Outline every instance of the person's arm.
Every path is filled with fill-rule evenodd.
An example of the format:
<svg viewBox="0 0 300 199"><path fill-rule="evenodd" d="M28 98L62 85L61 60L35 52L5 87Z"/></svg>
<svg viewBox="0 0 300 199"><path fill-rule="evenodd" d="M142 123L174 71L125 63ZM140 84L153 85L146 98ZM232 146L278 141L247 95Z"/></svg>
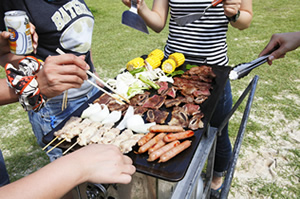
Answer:
<svg viewBox="0 0 300 199"><path fill-rule="evenodd" d="M131 175L135 172L135 168L132 164L132 160L127 156L123 155L117 147L112 145L102 145L98 144L96 145L90 145L82 148L72 153L58 159L26 177L0 188L0 198L11 199L19 198L26 199L40 198L55 199L61 198L63 196L74 187L84 182L101 183L107 184L112 183L117 183L128 184L131 180Z"/></svg>
<svg viewBox="0 0 300 199"><path fill-rule="evenodd" d="M252 9L252 0L224 0L223 3L224 10L224 14L228 17L231 17L237 14L239 9L240 13L240 15L236 22L231 21L230 23L233 27L241 30L245 29L249 27L251 23L253 14Z"/></svg>
<svg viewBox="0 0 300 199"><path fill-rule="evenodd" d="M168 0L153 0L153 2L152 9L149 8L144 0L139 0L137 1L138 13L143 19L147 25L149 27L154 31L158 33L162 31L164 28L166 24L169 10ZM130 0L122 0L123 3L129 7L130 7Z"/></svg>
<svg viewBox="0 0 300 199"><path fill-rule="evenodd" d="M279 58L283 58L287 52L297 49L300 45L300 32L290 32L288 33L283 33L273 34L270 41L269 42L262 52L258 55L261 56L262 56L269 53L275 48L278 48L270 54L268 58L268 64L271 65L272 65L272 61Z"/></svg>
<svg viewBox="0 0 300 199"><path fill-rule="evenodd" d="M18 95L16 94L15 93L14 89L8 87L6 80L7 79L0 79L0 105L3 105L13 103L18 101Z"/></svg>

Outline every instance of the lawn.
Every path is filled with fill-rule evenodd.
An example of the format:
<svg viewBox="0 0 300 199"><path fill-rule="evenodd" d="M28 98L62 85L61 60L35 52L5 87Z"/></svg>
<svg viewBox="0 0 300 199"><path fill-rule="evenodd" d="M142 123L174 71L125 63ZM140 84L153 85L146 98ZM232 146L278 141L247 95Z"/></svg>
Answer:
<svg viewBox="0 0 300 199"><path fill-rule="evenodd" d="M285 59L276 60L272 66L265 64L255 69L246 77L240 80L232 82L232 91L235 102L256 74L260 77L239 159L231 189L230 198L297 198L300 194L299 182L300 178L300 130L299 126L300 98L300 49L287 54ZM99 75L106 80L115 76L122 67L130 60L140 55L147 54L156 48L163 49L168 33L168 28L158 34L150 30L149 35L137 31L121 24L121 16L123 11L128 9L120 1L111 1L107 0L99 1L86 0L95 17L95 23L92 48L94 64ZM230 66L254 60L268 42L273 33L296 31L300 31L300 7L296 5L294 1L282 0L265 1L261 0L254 0L253 5L254 14L252 23L249 29L242 31L230 28L228 34L228 39ZM40 168L48 162L48 158L37 144L27 117L26 113L19 104L16 103L0 107L0 128L2 134L0 142L0 147L4 155L11 181L19 179ZM233 142L238 130L245 103L243 103L236 112L230 122L230 136ZM0 72L2 79L4 76L4 72L1 67ZM151 6L152 1L146 0L147 4Z"/></svg>

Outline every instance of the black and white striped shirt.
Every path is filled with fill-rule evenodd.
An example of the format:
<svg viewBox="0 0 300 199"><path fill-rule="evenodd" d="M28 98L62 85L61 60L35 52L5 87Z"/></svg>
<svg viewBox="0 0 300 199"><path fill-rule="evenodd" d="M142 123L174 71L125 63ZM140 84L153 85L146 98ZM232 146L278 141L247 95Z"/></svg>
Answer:
<svg viewBox="0 0 300 199"><path fill-rule="evenodd" d="M226 37L226 33L228 29L228 21L225 15L222 3L214 7L209 8L201 19L195 21L182 27L179 26L173 19L177 17L192 13L202 13L207 6L213 1L211 0L169 0L170 13L171 15L169 25L169 34L166 46L165 47L165 56L168 57L171 53L178 52L183 53L188 61L192 63L205 63L205 59L208 64L219 65L228 65Z"/></svg>

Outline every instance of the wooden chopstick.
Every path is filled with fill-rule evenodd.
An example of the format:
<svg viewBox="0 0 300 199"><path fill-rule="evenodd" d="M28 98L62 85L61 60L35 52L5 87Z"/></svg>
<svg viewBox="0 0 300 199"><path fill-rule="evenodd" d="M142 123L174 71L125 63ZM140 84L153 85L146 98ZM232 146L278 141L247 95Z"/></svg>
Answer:
<svg viewBox="0 0 300 199"><path fill-rule="evenodd" d="M124 104L124 102L117 98L107 91L96 84L90 80L85 80L88 82L92 85L100 90L108 95L116 100L122 104Z"/></svg>
<svg viewBox="0 0 300 199"><path fill-rule="evenodd" d="M122 104L124 104L123 101L122 101L114 96L110 93L108 92L104 89L99 86L93 82L89 80L86 81L89 82L89 83L103 92L107 94L111 97L113 98ZM88 70L87 69L86 73L102 83L103 82L105 84L103 81L94 74ZM61 49L57 48L56 51L56 52L60 54L60 55L65 54ZM128 103L129 103L129 100L125 98L122 97L124 96L117 94L118 96L122 98ZM108 86L107 83L106 85Z"/></svg>
<svg viewBox="0 0 300 199"><path fill-rule="evenodd" d="M85 71L87 72L87 74L93 77L102 84L109 89L114 93L116 94L129 104L130 102L130 101L120 94L115 90L107 84L96 75L90 71L89 70Z"/></svg>

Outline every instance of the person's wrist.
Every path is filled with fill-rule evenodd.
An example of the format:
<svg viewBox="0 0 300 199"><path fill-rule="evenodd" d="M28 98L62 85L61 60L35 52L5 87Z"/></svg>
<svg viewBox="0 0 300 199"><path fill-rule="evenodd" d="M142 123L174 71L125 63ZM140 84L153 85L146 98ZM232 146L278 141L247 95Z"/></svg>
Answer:
<svg viewBox="0 0 300 199"><path fill-rule="evenodd" d="M226 16L226 18L227 18L229 22L236 22L238 19L240 15L240 10L238 10L236 14L230 17Z"/></svg>

